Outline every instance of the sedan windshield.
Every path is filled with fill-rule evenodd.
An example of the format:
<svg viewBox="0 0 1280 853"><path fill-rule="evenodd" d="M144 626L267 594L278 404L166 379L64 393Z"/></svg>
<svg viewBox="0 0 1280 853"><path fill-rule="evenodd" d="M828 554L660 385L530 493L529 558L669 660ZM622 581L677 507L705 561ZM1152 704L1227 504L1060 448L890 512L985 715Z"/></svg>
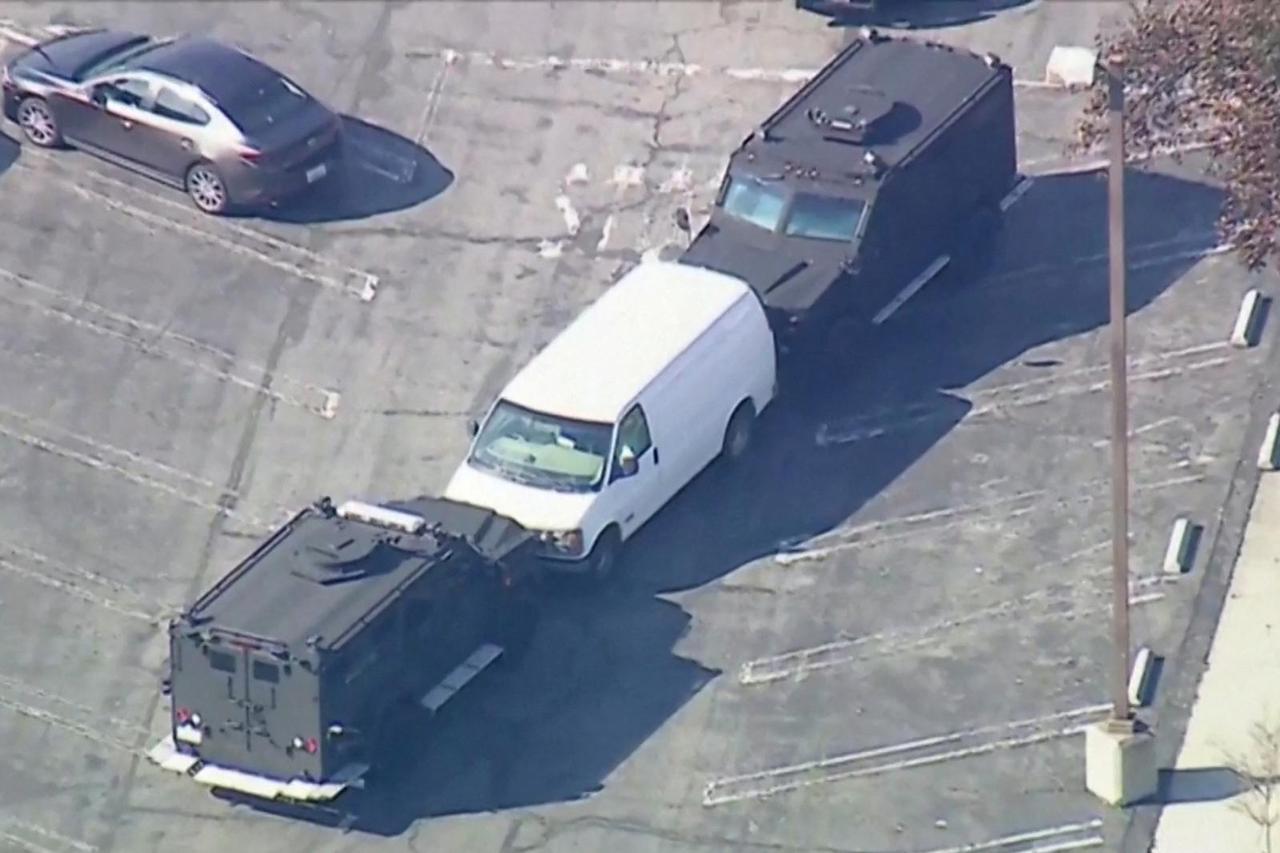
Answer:
<svg viewBox="0 0 1280 853"><path fill-rule="evenodd" d="M306 92L282 76L274 76L258 80L244 90L239 92L225 105L226 111L233 122L243 131L250 134L264 131L290 119L307 105L309 98Z"/></svg>
<svg viewBox="0 0 1280 853"><path fill-rule="evenodd" d="M734 217L748 222L768 231L776 231L787 203L787 191L782 185L770 183L752 176L731 177L722 205L723 210Z"/></svg>
<svg viewBox="0 0 1280 853"><path fill-rule="evenodd" d="M849 242L855 235L866 206L864 201L855 199L824 196L805 193L797 193L788 218L784 233L788 236L793 236Z"/></svg>
<svg viewBox="0 0 1280 853"><path fill-rule="evenodd" d="M602 482L613 429L612 425L568 419L532 411L503 400L499 402L479 433L469 460L474 465L494 472L512 481L563 491L585 492L597 490Z"/></svg>

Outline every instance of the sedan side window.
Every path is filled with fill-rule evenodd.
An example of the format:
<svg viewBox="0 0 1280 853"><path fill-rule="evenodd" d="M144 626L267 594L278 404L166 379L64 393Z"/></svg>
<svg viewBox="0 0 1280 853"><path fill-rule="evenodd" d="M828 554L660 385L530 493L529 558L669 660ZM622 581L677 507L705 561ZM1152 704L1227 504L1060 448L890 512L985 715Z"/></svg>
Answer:
<svg viewBox="0 0 1280 853"><path fill-rule="evenodd" d="M143 107L148 101L151 91L150 85L144 80L121 78L101 85L101 90L110 101L120 104L133 107Z"/></svg>
<svg viewBox="0 0 1280 853"><path fill-rule="evenodd" d="M194 102L181 96L167 88L161 88L156 98L152 111L162 117L190 124L201 125L208 124L210 118L206 111Z"/></svg>

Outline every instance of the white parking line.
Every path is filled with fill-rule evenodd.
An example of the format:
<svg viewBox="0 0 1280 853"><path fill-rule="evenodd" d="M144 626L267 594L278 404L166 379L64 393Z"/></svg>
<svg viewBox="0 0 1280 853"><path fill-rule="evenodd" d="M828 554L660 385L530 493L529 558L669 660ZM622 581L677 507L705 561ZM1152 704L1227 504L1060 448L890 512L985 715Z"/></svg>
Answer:
<svg viewBox="0 0 1280 853"><path fill-rule="evenodd" d="M415 143L421 146L425 145L439 107L443 94L444 87L450 70L455 61L453 54L448 54L442 57L443 61L441 67L431 85L428 91L428 97L414 139Z"/></svg>
<svg viewBox="0 0 1280 853"><path fill-rule="evenodd" d="M1054 607L1054 588L1045 588L989 606L975 609L960 616L935 622L917 629L886 631L838 640L752 660L741 665L737 681L744 686L762 686L786 680L794 681L811 674L880 658L903 655L953 641L956 629L974 626L990 626L1000 619L1034 617L1039 624L1052 619L1068 621L1109 607L1110 588L1087 589L1086 594L1089 600L1078 606L1072 601L1065 610ZM1129 604L1136 607L1165 599L1164 592L1132 593L1170 583L1167 574L1133 579ZM1085 577L1104 576L1110 567L1100 566L1089 571ZM1081 552L1103 550L1109 542L1100 547L1091 546ZM1068 558L1054 562L1056 567L1068 562Z"/></svg>
<svg viewBox="0 0 1280 853"><path fill-rule="evenodd" d="M704 788L703 805L709 807L740 801L761 799L814 786L974 757L1002 750L1032 745L1079 734L1110 707L1107 703L1079 707L1038 717L993 724L776 768L713 780ZM872 761L891 756L909 756L885 762ZM943 750L938 747L957 747Z"/></svg>
<svg viewBox="0 0 1280 853"><path fill-rule="evenodd" d="M155 626L162 625L166 616L160 612L150 613L135 607L118 602L114 598L87 589L74 582L61 579L49 574L47 565L42 565L39 571L24 566L0 553L0 570L72 596L112 612Z"/></svg>
<svg viewBox="0 0 1280 853"><path fill-rule="evenodd" d="M249 258L298 278L332 289L369 303L376 294L381 281L376 274L342 265L301 246L258 230L222 219L205 218L199 227L120 201L82 183L85 177L179 211L186 217L194 214L189 206L157 194L146 193L121 180L89 167L76 174L68 171L66 160L56 155L37 151L26 145L16 163L35 173L53 176L67 189L85 198L99 202L133 219L191 236ZM258 244L261 248L245 244L213 232L214 227ZM277 252L296 256L295 263L268 253ZM39 169L27 160L37 160L53 168Z"/></svg>
<svg viewBox="0 0 1280 853"><path fill-rule="evenodd" d="M80 840L66 836L41 826L13 818L5 819L3 826L5 830L15 829L39 836L62 847L69 847L81 853L95 853L100 849L96 846ZM18 843L29 843L17 838Z"/></svg>
<svg viewBox="0 0 1280 853"><path fill-rule="evenodd" d="M774 561L784 565L820 559L853 548L862 548L948 529L960 524L998 512L1001 519L1008 520L1026 515L1047 503L1060 504L1087 502L1098 499L1102 494L1086 494L1087 489L1101 489L1111 481L1106 478L1096 478L1091 480L1066 484L1069 493L1061 495L1046 489L1032 490L993 500L836 528L806 540L779 542ZM1185 459L1174 464L1160 468L1154 473L1171 474L1175 476L1153 481L1133 484L1134 492L1159 490L1202 480L1204 473L1176 474L1191 469L1192 463Z"/></svg>
<svg viewBox="0 0 1280 853"><path fill-rule="evenodd" d="M1093 819L1089 821L1062 825L1012 834L985 841L928 850L922 853L981 853L985 851L997 851L1001 853L1048 853L1097 847L1103 845L1104 839L1093 831L1104 825L1102 819ZM1047 846L1038 845L1027 847L1019 846L1052 839L1060 840ZM1065 836L1081 835L1086 837L1067 840Z"/></svg>
<svg viewBox="0 0 1280 853"><path fill-rule="evenodd" d="M455 63L514 71L571 71L598 74L640 75L664 77L723 76L746 82L801 84L813 77L820 69L812 67L717 67L685 62L666 62L644 59L543 56L507 56L485 51L458 51L446 48L441 50L410 50L406 55L413 58L438 58L449 64ZM1015 87L1059 89L1064 88L1041 80L1014 79Z"/></svg>
<svg viewBox="0 0 1280 853"><path fill-rule="evenodd" d="M86 299L75 299L22 275L0 268L0 277L18 289L41 294L43 298L52 300L53 305L0 292L0 299L123 342L149 355L165 358L220 380L284 404L296 407L328 419L335 418L340 400L338 392L298 380L257 365L242 364L258 373L263 379L250 379L221 368L160 348L159 341L173 342L226 363L236 363L236 357L228 352L161 327L110 310ZM291 388L310 399L276 390L275 386ZM266 387L263 380L271 373L272 388ZM114 328L101 320L106 320L123 328ZM77 311L99 318L90 319Z"/></svg>

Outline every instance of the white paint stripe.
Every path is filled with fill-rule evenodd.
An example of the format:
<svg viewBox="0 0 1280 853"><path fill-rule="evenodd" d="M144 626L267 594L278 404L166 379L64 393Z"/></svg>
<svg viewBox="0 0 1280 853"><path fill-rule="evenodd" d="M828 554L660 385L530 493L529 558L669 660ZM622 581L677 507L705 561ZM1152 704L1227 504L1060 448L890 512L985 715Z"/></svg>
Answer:
<svg viewBox="0 0 1280 853"><path fill-rule="evenodd" d="M872 320L872 325L880 325L890 318L895 312L939 273L950 261L950 257L945 255L936 259L923 271L903 288Z"/></svg>
<svg viewBox="0 0 1280 853"><path fill-rule="evenodd" d="M609 214L605 221L602 230L602 234L597 244L596 248L597 252L601 252L606 249L615 223L615 215Z"/></svg>
<svg viewBox="0 0 1280 853"><path fill-rule="evenodd" d="M160 327L110 310L87 300L75 300L55 290L19 274L0 268L0 277L9 280L20 288L39 292L69 306L74 305L88 313L109 319L124 326L127 331L122 331L75 314L70 310L0 293L0 299L56 318L62 321L124 342L149 355L161 357L260 395L331 419L335 416L340 395L336 392L278 374L271 374L272 385L294 386L317 398L316 402L308 402L295 396L266 387L262 380L253 380L181 355L161 350L156 340L146 340L138 335L144 331L154 335L160 340L170 340L217 358L234 362L235 357L230 353ZM246 365L255 368L265 380L270 372L263 366Z"/></svg>
<svg viewBox="0 0 1280 853"><path fill-rule="evenodd" d="M1011 851L1008 853L1065 853L1069 851L1098 848L1104 845L1105 839L1099 835L1093 835L1087 838L1076 841L1071 841L1029 848L1024 851Z"/></svg>
<svg viewBox="0 0 1280 853"><path fill-rule="evenodd" d="M1020 165L1024 172L1035 170L1035 176L1067 175L1096 171L1108 168L1111 160L1104 156L1082 161L1074 161L1057 157L1046 157L1021 161ZM1216 146L1217 142L1204 140L1169 146L1159 146L1148 154L1128 154L1125 162L1132 163L1145 162L1154 159L1208 150ZM1045 166L1051 167L1046 169L1039 169Z"/></svg>
<svg viewBox="0 0 1280 853"><path fill-rule="evenodd" d="M581 224L580 218L571 201L568 196L563 194L556 197L554 202L556 207L560 212L564 220L566 228L570 236L575 236L578 234Z"/></svg>
<svg viewBox="0 0 1280 853"><path fill-rule="evenodd" d="M60 729L71 732L96 743L132 754L141 756L145 754L120 738L103 735L97 728L83 724L41 708L14 700L0 694L0 705L18 714Z"/></svg>
<svg viewBox="0 0 1280 853"><path fill-rule="evenodd" d="M164 623L164 613L150 613L118 602L107 596L87 590L76 584L56 578L43 571L33 571L3 556L0 556L0 569L38 584L67 594L112 612L132 618L153 626L158 626Z"/></svg>
<svg viewBox="0 0 1280 853"><path fill-rule="evenodd" d="M35 150L26 145L16 164L32 171L55 177L69 190L84 197L98 201L132 218L192 236L250 258L304 280L345 292L366 302L370 301L380 282L376 274L337 263L304 247L259 230L217 218L205 217L200 228L114 199L96 190L75 182L75 177L64 171L66 163L55 155ZM187 205L167 198L160 194L149 194L121 180L111 177L88 167L82 175L181 212L185 216L192 216L192 209ZM229 237L214 233L214 228L232 233L271 250L293 254L310 265L331 270L331 273L316 272L269 254L264 249L238 243ZM48 170L36 168L28 159L40 161L54 168Z"/></svg>
<svg viewBox="0 0 1280 853"><path fill-rule="evenodd" d="M936 408L920 414L863 426L857 424L868 423L866 418L854 419L852 423L826 423L819 426L813 441L819 447L843 445L874 439L901 430L919 426L947 416L945 409ZM976 420L1014 410L1047 404L1068 397L1094 394L1106 391L1110 388L1110 379L1105 379L1088 385L1062 385L1047 393L1006 401L997 401L972 406L964 415L959 424L970 425ZM1129 382L1157 382L1199 371L1221 367L1233 363L1229 357L1219 357L1199 361L1178 367L1129 374ZM992 392L975 392L969 399L976 400Z"/></svg>
<svg viewBox="0 0 1280 853"><path fill-rule="evenodd" d="M925 853L973 853L1028 842L1050 839L1055 837L1094 830L1101 826L1103 822L1100 818L1084 822L1067 824L1000 837L987 841L930 850Z"/></svg>
<svg viewBox="0 0 1280 853"><path fill-rule="evenodd" d="M738 682L744 686L761 686L891 655L896 656L931 647L952 638L956 629L1022 615L1030 607L1051 605L1052 588L1045 588L988 607L978 608L952 619L942 620L917 630L881 632L845 640L837 640L813 647L749 661L739 668ZM1076 607L1073 602L1067 611L1056 610L1041 617L1068 620L1109 607L1109 603L1091 603ZM1164 599L1165 593L1153 592L1129 596L1129 605L1140 606ZM1169 582L1163 577L1136 578L1131 585L1133 590ZM1109 590L1093 589L1087 591L1093 599L1109 597ZM1088 577L1104 574L1108 567L1100 567L1088 573Z"/></svg>
<svg viewBox="0 0 1280 853"><path fill-rule="evenodd" d="M1088 725L1078 723L1020 736L998 738L969 746L876 764L857 766L868 759L932 749L992 734L1011 733L1026 729L1042 728L1048 724L1091 717L1105 712L1111 706L1102 704L1081 707L1039 717L980 727L852 753L715 780L708 782L704 790L703 805L708 807L733 802L764 798L787 792L848 779L877 775L982 755L1001 750L1032 745L1081 733Z"/></svg>
<svg viewBox="0 0 1280 853"><path fill-rule="evenodd" d="M40 43L40 38L28 34L18 29L9 22L0 23L0 37L5 41L12 42L27 47L32 47Z"/></svg>
<svg viewBox="0 0 1280 853"><path fill-rule="evenodd" d="M60 834L48 828L17 819L11 818L6 821L6 826L33 833L62 845L71 847L83 853L95 853L99 848L86 842Z"/></svg>
<svg viewBox="0 0 1280 853"><path fill-rule="evenodd" d="M427 101L422 114L414 140L420 147L425 145L442 97L445 83L450 70L456 60L455 55L451 51L442 57L443 61L440 69L429 90Z"/></svg>
<svg viewBox="0 0 1280 853"><path fill-rule="evenodd" d="M1006 212L1023 197L1033 184L1035 180L1033 177L1023 176L1017 183L1001 201L999 207L1002 212Z"/></svg>
<svg viewBox="0 0 1280 853"><path fill-rule="evenodd" d="M746 82L803 84L817 74L820 69L811 67L715 67L683 62L665 62L643 59L542 56L504 56L492 52L444 50L412 50L406 54L414 58L447 58L468 65L514 71L570 71L609 74L649 75L663 77L723 76ZM1040 81L1015 79L1015 87L1060 89L1064 87Z"/></svg>
<svg viewBox="0 0 1280 853"><path fill-rule="evenodd" d="M242 521L251 526L265 530L274 528L237 510L229 509L219 503L203 499L147 475L141 474L87 453L73 449L40 436L23 432L0 424L0 434L13 440L33 448L101 472L114 474L137 485L163 493L183 503Z"/></svg>

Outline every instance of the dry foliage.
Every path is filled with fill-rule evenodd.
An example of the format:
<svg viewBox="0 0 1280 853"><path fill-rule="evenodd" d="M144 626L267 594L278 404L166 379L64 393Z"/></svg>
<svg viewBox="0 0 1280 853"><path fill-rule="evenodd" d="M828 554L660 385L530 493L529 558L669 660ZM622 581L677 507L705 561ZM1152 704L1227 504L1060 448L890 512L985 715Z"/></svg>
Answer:
<svg viewBox="0 0 1280 853"><path fill-rule="evenodd" d="M1265 722L1255 723L1250 730L1248 753L1227 756L1227 764L1241 782L1243 789L1241 796L1233 805L1259 827L1263 834L1265 853L1273 853L1273 833L1280 820L1280 718L1269 716Z"/></svg>
<svg viewBox="0 0 1280 853"><path fill-rule="evenodd" d="M1146 159L1169 148L1203 142L1212 153L1212 169L1225 185L1225 199L1219 226L1222 239L1237 246L1242 261L1251 269L1280 258L1280 2L1271 0L1134 0L1126 26L1113 36L1098 40L1100 62L1117 52L1125 58L1127 141L1132 157ZM1079 129L1078 148L1091 150L1106 142L1107 78L1099 73Z"/></svg>

